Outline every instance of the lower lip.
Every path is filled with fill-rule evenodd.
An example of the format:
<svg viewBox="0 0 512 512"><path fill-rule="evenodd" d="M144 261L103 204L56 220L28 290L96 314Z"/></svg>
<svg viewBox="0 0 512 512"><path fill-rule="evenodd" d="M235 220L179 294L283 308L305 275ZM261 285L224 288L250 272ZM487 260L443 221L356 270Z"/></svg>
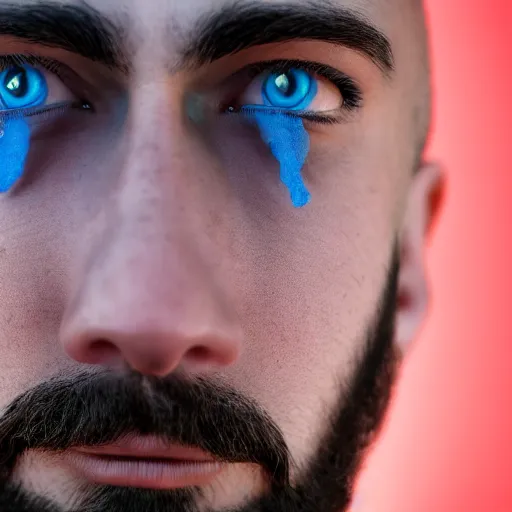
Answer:
<svg viewBox="0 0 512 512"><path fill-rule="evenodd" d="M208 461L190 461L166 459L148 459L126 458L93 455L70 450L64 454L65 461L90 481L99 484L130 487L157 489L168 489L209 484L220 472L224 466L220 463Z"/></svg>

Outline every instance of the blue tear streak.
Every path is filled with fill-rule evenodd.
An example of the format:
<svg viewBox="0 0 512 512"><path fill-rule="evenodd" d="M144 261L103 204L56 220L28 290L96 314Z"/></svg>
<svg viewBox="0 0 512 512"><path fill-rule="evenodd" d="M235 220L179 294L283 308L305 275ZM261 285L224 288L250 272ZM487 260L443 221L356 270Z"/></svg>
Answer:
<svg viewBox="0 0 512 512"><path fill-rule="evenodd" d="M17 118L6 121L2 128L4 133L0 140L0 194L9 191L20 178L23 174L29 149L30 135L30 129L28 124L23 118Z"/></svg>
<svg viewBox="0 0 512 512"><path fill-rule="evenodd" d="M310 144L309 135L304 126L301 118L285 114L266 113L262 110L249 113L258 125L262 139L268 146L280 165L280 179L288 188L293 205L297 208L303 207L310 202L311 196L304 183L301 172L309 152Z"/></svg>

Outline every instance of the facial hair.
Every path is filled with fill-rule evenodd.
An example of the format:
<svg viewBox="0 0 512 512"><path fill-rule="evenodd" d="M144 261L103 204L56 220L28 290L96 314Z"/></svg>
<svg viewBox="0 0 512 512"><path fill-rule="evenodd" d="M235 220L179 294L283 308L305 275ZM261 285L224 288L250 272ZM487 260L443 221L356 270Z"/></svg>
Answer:
<svg viewBox="0 0 512 512"><path fill-rule="evenodd" d="M349 506L358 469L367 449L379 431L390 400L399 360L393 341L399 267L398 251L395 251L375 319L369 328L355 374L349 386L341 386L339 399L328 421L329 426L307 468L293 486L289 478L291 457L280 429L255 401L241 395L234 390L205 379L187 380L174 375L161 379L128 371L123 375L106 372L52 379L33 388L16 399L0 418L0 510L4 512L63 512L62 508L26 490L12 481L13 470L21 455L30 449L61 451L71 447L110 444L127 434L158 435L174 443L196 446L224 461L257 464L266 471L271 485L268 492L243 505L223 512L343 512ZM94 485L74 506L67 508L64 512L198 512L197 500L202 494L199 488L156 490Z"/></svg>

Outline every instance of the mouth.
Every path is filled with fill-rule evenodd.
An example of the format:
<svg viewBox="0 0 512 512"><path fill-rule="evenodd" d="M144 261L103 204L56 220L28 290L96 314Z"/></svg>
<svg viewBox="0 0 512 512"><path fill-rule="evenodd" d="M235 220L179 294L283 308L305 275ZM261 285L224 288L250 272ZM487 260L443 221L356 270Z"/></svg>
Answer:
<svg viewBox="0 0 512 512"><path fill-rule="evenodd" d="M92 483L117 486L156 489L169 489L203 485L210 483L225 467L225 463L218 462L212 456L197 448L180 445L171 445L158 438L149 436L140 437L129 436L113 444L96 447L76 447L66 450L63 454L65 463Z"/></svg>

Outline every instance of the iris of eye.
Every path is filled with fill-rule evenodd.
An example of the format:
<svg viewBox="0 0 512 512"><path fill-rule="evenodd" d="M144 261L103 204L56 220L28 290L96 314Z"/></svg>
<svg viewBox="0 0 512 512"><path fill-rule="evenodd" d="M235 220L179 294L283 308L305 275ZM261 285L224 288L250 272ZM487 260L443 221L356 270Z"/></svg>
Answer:
<svg viewBox="0 0 512 512"><path fill-rule="evenodd" d="M298 110L308 108L318 92L318 86L314 77L309 73L303 70L298 69L294 69L289 72L269 75L263 84L262 90L262 94L265 104L273 107Z"/></svg>
<svg viewBox="0 0 512 512"><path fill-rule="evenodd" d="M19 67L15 67L7 73L4 79L4 86L9 92L9 94L17 98L20 98L26 95L28 91L28 81L25 69Z"/></svg>

